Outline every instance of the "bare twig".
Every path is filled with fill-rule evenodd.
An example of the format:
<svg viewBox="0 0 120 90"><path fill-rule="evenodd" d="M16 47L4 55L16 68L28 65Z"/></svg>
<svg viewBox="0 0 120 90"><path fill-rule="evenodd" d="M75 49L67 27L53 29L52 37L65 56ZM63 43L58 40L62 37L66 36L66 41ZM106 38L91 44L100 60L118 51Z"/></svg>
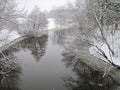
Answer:
<svg viewBox="0 0 120 90"><path fill-rule="evenodd" d="M100 32L103 40L103 43L104 41L111 52L113 56L114 54L114 52L111 48L106 38L105 38L102 26L100 23L100 22L97 17L95 11L93 9L93 14L96 21L99 27Z"/></svg>

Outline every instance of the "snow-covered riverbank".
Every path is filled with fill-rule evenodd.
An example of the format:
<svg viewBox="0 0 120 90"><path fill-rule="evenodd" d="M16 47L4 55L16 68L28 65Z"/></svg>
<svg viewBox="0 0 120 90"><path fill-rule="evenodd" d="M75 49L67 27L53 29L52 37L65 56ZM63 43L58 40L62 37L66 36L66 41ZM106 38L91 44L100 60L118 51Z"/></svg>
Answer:
<svg viewBox="0 0 120 90"><path fill-rule="evenodd" d="M21 36L18 32L14 30L10 31L11 30L3 29L5 30L1 30L0 33L0 47L4 46L4 45L8 44L16 39L21 37ZM48 27L47 25L46 29L52 29L56 27L55 24L55 23L54 19L49 18L48 21ZM46 33L49 31L45 30L43 31ZM44 33L43 32L43 34L44 34Z"/></svg>
<svg viewBox="0 0 120 90"><path fill-rule="evenodd" d="M16 39L20 37L20 36L17 31L11 31L7 30L4 30L0 31L0 47L5 45L6 44L7 44Z"/></svg>

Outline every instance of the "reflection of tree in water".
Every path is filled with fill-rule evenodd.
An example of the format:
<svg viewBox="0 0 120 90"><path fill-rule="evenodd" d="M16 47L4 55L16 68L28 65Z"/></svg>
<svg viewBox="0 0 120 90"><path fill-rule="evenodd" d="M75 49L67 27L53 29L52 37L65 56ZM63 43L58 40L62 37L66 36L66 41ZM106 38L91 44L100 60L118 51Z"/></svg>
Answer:
<svg viewBox="0 0 120 90"><path fill-rule="evenodd" d="M17 57L14 56L14 53L19 51L21 49L28 49L32 52L33 56L37 59L35 60L39 60L41 57L42 56L43 56L45 52L46 44L48 37L47 35L44 35L40 37L31 37L23 40L19 42L14 45L10 46L7 50L2 51L0 54L0 90L20 90L18 84L20 80L18 79L20 79L21 71L22 71L21 68L20 64L17 58Z"/></svg>
<svg viewBox="0 0 120 90"><path fill-rule="evenodd" d="M66 82L65 86L69 88L71 90L110 90L110 88L116 84L110 76L104 76L103 78L103 73L96 70L94 70L86 64L81 61L79 57L78 59L74 53L65 53L63 55L64 57L63 61L64 61L67 67L72 67L74 72L76 73L77 77L77 79L76 79L72 77L68 77L68 79L66 76L67 79L64 78L65 84Z"/></svg>
<svg viewBox="0 0 120 90"><path fill-rule="evenodd" d="M71 28L72 29L68 28L70 29L63 29L55 31L52 39L54 40L52 41L56 44L60 44L58 45L64 46L70 43L70 41L71 43L74 37L75 34L75 37L77 32Z"/></svg>
<svg viewBox="0 0 120 90"><path fill-rule="evenodd" d="M64 45L66 37L67 36L64 30L57 30L59 31L55 31L53 37L53 41L55 44Z"/></svg>
<svg viewBox="0 0 120 90"><path fill-rule="evenodd" d="M20 90L18 86L18 83L20 82L18 82L20 78L21 72L21 68L20 64L17 59L12 53L12 52L9 51L11 50L7 50L3 51L0 55L0 90Z"/></svg>
<svg viewBox="0 0 120 90"><path fill-rule="evenodd" d="M32 55L33 55L37 62L38 61L39 61L41 57L45 54L46 45L47 39L48 41L48 36L46 35L44 35L40 37L33 37L27 38L15 44L15 47L26 49L29 49L30 50Z"/></svg>

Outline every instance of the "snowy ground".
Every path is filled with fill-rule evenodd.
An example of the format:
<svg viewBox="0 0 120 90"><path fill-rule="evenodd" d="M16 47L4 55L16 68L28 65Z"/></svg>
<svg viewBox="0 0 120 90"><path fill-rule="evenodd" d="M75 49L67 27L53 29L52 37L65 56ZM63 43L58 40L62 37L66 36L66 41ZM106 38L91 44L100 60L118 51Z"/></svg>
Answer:
<svg viewBox="0 0 120 90"><path fill-rule="evenodd" d="M18 31L12 31L10 32L9 30L3 29L5 30L0 31L0 47L14 40L19 37L21 36L16 32Z"/></svg>

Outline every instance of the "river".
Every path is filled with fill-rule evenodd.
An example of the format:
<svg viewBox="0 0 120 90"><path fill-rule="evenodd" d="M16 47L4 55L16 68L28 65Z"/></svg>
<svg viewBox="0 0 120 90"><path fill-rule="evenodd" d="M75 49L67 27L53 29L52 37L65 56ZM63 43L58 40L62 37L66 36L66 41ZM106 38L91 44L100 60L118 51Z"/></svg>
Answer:
<svg viewBox="0 0 120 90"><path fill-rule="evenodd" d="M18 42L3 52L6 57L8 57L6 61L2 58L0 62L1 63L5 63L1 68L2 70L4 66L4 69L3 71L8 73L1 75L0 74L1 79L0 88L3 90L110 90L111 87L115 86L115 85L114 81L109 78L111 77L107 77L107 76L103 78L102 73L93 69L75 57L75 54L72 52L65 52L65 44L64 39L66 35L62 32L62 36L57 37L58 35L60 33L57 33L57 36L55 32L51 31L50 30L48 35L44 35L40 37L30 37ZM48 29L50 29L54 28L54 26L52 26ZM54 25L53 22L50 24ZM11 72L7 72L7 70L9 71ZM10 58L10 63L9 61Z"/></svg>
<svg viewBox="0 0 120 90"><path fill-rule="evenodd" d="M46 48L42 47L44 48L41 48L46 50L42 52L40 52L44 54L40 59L33 57L32 53L30 50L26 49L24 52L24 50L20 50L22 51L16 53L15 55L21 60L22 64L22 71L23 75L21 79L22 79L21 85L22 89L23 90L54 90L52 89L59 90L66 90L63 84L65 82L62 80L62 76L63 77L71 75L75 75L74 74L70 69L65 68L65 66L63 62L62 63L63 56L61 55L62 51L62 48L58 45L54 45L49 37L47 42L42 42L40 43L45 43L47 44Z"/></svg>

